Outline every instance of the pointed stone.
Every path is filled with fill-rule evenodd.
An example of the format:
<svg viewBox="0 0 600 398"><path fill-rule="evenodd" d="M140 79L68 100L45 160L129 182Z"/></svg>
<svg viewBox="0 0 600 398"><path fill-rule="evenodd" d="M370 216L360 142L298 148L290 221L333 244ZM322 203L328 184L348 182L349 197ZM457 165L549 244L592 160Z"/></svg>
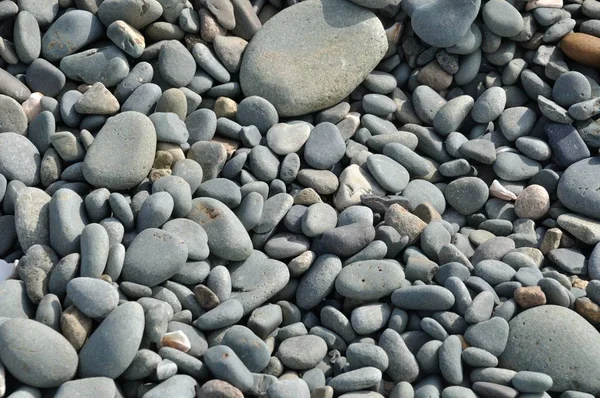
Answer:
<svg viewBox="0 0 600 398"><path fill-rule="evenodd" d="M108 115L116 113L120 107L118 100L113 95L103 84L98 82L91 86L77 101L75 105L75 110L81 114L89 114Z"/></svg>

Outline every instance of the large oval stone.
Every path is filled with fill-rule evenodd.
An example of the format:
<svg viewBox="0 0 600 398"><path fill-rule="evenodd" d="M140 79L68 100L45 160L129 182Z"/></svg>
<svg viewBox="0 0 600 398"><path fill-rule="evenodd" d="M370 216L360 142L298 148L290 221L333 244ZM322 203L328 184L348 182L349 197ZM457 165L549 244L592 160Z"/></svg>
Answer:
<svg viewBox="0 0 600 398"><path fill-rule="evenodd" d="M114 379L120 376L129 366L133 360L139 348L143 336L145 320L144 311L141 305L136 302L128 302L119 306L108 315L89 338L80 351L79 375L81 378L102 376Z"/></svg>
<svg viewBox="0 0 600 398"><path fill-rule="evenodd" d="M499 367L511 369L518 371L531 371L544 373L552 377L554 384L550 390L560 392L567 390L574 390L587 392L595 395L600 394L600 333L582 317L575 312L560 306L546 305L530 309L520 314L509 322L510 330L508 341L504 352L499 359Z"/></svg>
<svg viewBox="0 0 600 398"><path fill-rule="evenodd" d="M151 287L159 284L170 278L181 270L185 264L188 256L188 251L184 241L174 234L169 232L154 228L147 228L137 235L127 249L122 272L122 278L127 281L145 285Z"/></svg>
<svg viewBox="0 0 600 398"><path fill-rule="evenodd" d="M107 188L111 190L126 190L138 185L148 175L154 160L157 140L154 125L148 117L138 112L124 112L108 119L95 138L84 159L83 174L86 180L94 186Z"/></svg>
<svg viewBox="0 0 600 398"><path fill-rule="evenodd" d="M36 244L50 245L49 230L49 205L51 198L47 193L37 188L27 187L21 190L18 194L15 206L15 226L18 239L22 249L25 253L30 247Z"/></svg>
<svg viewBox="0 0 600 398"><path fill-rule="evenodd" d="M26 319L9 319L0 324L0 359L9 372L20 381L31 386L41 388L48 388L57 387L74 377L77 369L78 359L77 353L66 338L51 328L39 322Z"/></svg>
<svg viewBox="0 0 600 398"><path fill-rule="evenodd" d="M34 186L38 184L40 180L40 171L41 157L37 148L25 137L19 134L12 132L0 133L0 174L4 175L8 180L18 180L29 186Z"/></svg>
<svg viewBox="0 0 600 398"><path fill-rule="evenodd" d="M202 226L208 237L208 244L210 249L210 253L226 260L235 261L239 261L246 260L252 253L253 247L252 242L246 230L241 222L233 212L224 204L218 200L206 197L197 198L192 201L192 209L187 217Z"/></svg>
<svg viewBox="0 0 600 398"><path fill-rule="evenodd" d="M557 190L558 197L563 205L576 213L600 219L600 158L596 157L592 157L578 161L567 168L560 178Z"/></svg>
<svg viewBox="0 0 600 398"><path fill-rule="evenodd" d="M255 35L246 48L240 71L241 86L246 96L260 96L271 102L281 116L296 116L333 106L353 91L375 67L386 53L388 45L383 26L377 17L370 11L344 0L308 0L283 10L270 19Z"/></svg>

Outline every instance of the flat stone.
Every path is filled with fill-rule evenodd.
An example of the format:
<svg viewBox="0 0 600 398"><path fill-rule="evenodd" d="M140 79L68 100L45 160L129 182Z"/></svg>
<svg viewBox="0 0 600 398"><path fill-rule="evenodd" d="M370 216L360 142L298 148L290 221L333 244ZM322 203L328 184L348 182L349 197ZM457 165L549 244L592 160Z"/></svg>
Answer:
<svg viewBox="0 0 600 398"><path fill-rule="evenodd" d="M50 388L57 387L75 377L78 361L77 353L65 337L51 328L41 323L27 319L9 319L0 324L0 341L3 345L0 349L0 358L8 372L24 384L39 388Z"/></svg>
<svg viewBox="0 0 600 398"><path fill-rule="evenodd" d="M24 187L18 194L15 206L15 227L18 239L22 249L26 251L33 245L38 244L50 245L49 207L51 197L43 191L37 188Z"/></svg>
<svg viewBox="0 0 600 398"><path fill-rule="evenodd" d="M67 285L67 294L77 308L85 315L91 318L104 318L113 310L117 307L119 300L118 291L110 284L100 279L80 277L72 279Z"/></svg>
<svg viewBox="0 0 600 398"><path fill-rule="evenodd" d="M379 62L387 50L387 42L381 22L369 11L351 3L339 0L316 1L312 0L288 9L270 19L270 23L258 31L246 48L240 71L241 86L246 96L257 95L270 101L281 116L295 116L331 107L338 103L358 86ZM274 69L285 73L273 73ZM299 44L291 47L290 42ZM339 62L345 65L341 69ZM335 52L336 58L330 57Z"/></svg>
<svg viewBox="0 0 600 398"><path fill-rule="evenodd" d="M567 168L560 178L557 190L558 197L563 205L574 212L584 216L600 219L600 210L597 205L600 201L600 192L595 190L600 184L600 176L597 172L600 167L600 158L588 158L578 161Z"/></svg>
<svg viewBox="0 0 600 398"><path fill-rule="evenodd" d="M40 181L40 172L41 156L37 148L24 136L13 132L0 133L0 173L5 176L8 180L18 180L28 186L32 186L37 185Z"/></svg>
<svg viewBox="0 0 600 398"><path fill-rule="evenodd" d="M41 47L42 57L51 62L59 61L64 57L74 53L102 37L104 33L104 28L98 18L90 12L82 10L73 10L73 13L66 13L53 22L42 38Z"/></svg>
<svg viewBox="0 0 600 398"><path fill-rule="evenodd" d="M2 115L0 115L0 133L10 132L25 135L27 128L27 117L21 105L11 97L4 95L0 95L0 106L3 110Z"/></svg>
<svg viewBox="0 0 600 398"><path fill-rule="evenodd" d="M327 346L324 340L320 337L312 335L308 335L289 338L281 343L277 352L277 356L285 366L295 370L306 370L314 367L324 358L327 353Z"/></svg>
<svg viewBox="0 0 600 398"><path fill-rule="evenodd" d="M75 396L83 396L88 395L91 391L102 396L111 396L118 393L118 391L114 380L106 377L92 377L77 380L69 381L62 384L56 392L55 397L60 398L67 398Z"/></svg>

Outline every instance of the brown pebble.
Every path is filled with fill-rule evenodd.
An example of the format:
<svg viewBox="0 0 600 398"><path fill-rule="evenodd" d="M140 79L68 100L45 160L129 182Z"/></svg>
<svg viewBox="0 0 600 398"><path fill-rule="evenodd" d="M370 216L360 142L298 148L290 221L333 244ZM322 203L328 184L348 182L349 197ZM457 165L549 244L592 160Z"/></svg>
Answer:
<svg viewBox="0 0 600 398"><path fill-rule="evenodd" d="M545 188L537 184L533 184L525 188L518 196L515 202L515 212L518 217L535 220L542 218L550 209L550 198L548 193Z"/></svg>
<svg viewBox="0 0 600 398"><path fill-rule="evenodd" d="M243 393L239 389L232 385L224 381L214 379L216 380L211 380L202 385L198 392L198 396L204 398L244 398Z"/></svg>
<svg viewBox="0 0 600 398"><path fill-rule="evenodd" d="M241 142L221 137L214 137L211 141L211 142L215 142L221 144L225 149L228 156L229 159L238 148Z"/></svg>
<svg viewBox="0 0 600 398"><path fill-rule="evenodd" d="M521 307L526 309L546 304L546 297L545 295L539 286L529 286L527 287L521 287L517 289L514 294L514 299Z"/></svg>
<svg viewBox="0 0 600 398"><path fill-rule="evenodd" d="M318 203L322 201L318 193L312 188L303 188L294 198L294 205L302 205L309 206L313 204Z"/></svg>
<svg viewBox="0 0 600 398"><path fill-rule="evenodd" d="M415 209L413 213L422 220L427 223L429 223L434 220L441 220L442 218L439 213L432 204L426 202L418 205Z"/></svg>
<svg viewBox="0 0 600 398"><path fill-rule="evenodd" d="M173 156L170 152L164 151L160 151L160 150L156 152L154 161L153 168L158 169L170 169L173 162Z"/></svg>
<svg viewBox="0 0 600 398"><path fill-rule="evenodd" d="M391 226L395 229L402 235L407 235L409 240L408 245L415 243L423 230L427 225L425 222L398 204L393 204L385 213L384 218L386 224Z"/></svg>
<svg viewBox="0 0 600 398"><path fill-rule="evenodd" d="M218 297L211 289L204 285L200 284L194 287L194 294L197 300L202 307L206 310L210 310L216 307L221 303Z"/></svg>
<svg viewBox="0 0 600 398"><path fill-rule="evenodd" d="M559 248L563 233L559 228L552 228L547 230L541 243L539 248L541 252L545 255L549 253L552 250Z"/></svg>
<svg viewBox="0 0 600 398"><path fill-rule="evenodd" d="M600 38L590 35L582 33L571 33L563 38L560 43L560 48L569 58L585 65L591 66L596 68L600 68Z"/></svg>
<svg viewBox="0 0 600 398"><path fill-rule="evenodd" d="M165 177L171 175L172 171L169 169L156 169L152 168L149 174L149 180L153 183L160 179L160 178Z"/></svg>
<svg viewBox="0 0 600 398"><path fill-rule="evenodd" d="M198 11L200 22L200 32L202 39L208 42L212 42L216 36L220 35L224 36L228 31L220 25L207 8L201 7Z"/></svg>
<svg viewBox="0 0 600 398"><path fill-rule="evenodd" d="M76 350L78 350L82 347L91 331L93 323L91 318L87 317L82 313L73 305L64 310L61 316L60 323L63 336L67 339Z"/></svg>
<svg viewBox="0 0 600 398"><path fill-rule="evenodd" d="M171 143L162 142L158 142L157 145L156 150L166 151L170 153L173 157L173 164L180 160L185 159L185 155L182 149L179 145Z"/></svg>
<svg viewBox="0 0 600 398"><path fill-rule="evenodd" d="M417 76L417 80L421 83L430 87L434 90L437 91L445 90L447 88L451 85L453 80L453 76L447 72L442 68L436 60L434 60L425 66L418 72Z"/></svg>
<svg viewBox="0 0 600 398"><path fill-rule="evenodd" d="M586 297L581 297L576 299L575 306L577 312L591 323L596 324L600 324L600 306L592 301Z"/></svg>
<svg viewBox="0 0 600 398"><path fill-rule="evenodd" d="M238 105L235 101L227 97L219 97L215 102L214 107L214 111L217 117L223 117L234 120L236 119Z"/></svg>
<svg viewBox="0 0 600 398"><path fill-rule="evenodd" d="M333 398L334 394L334 391L332 387L328 386L323 386L325 387L319 387L312 391L311 394L311 398Z"/></svg>

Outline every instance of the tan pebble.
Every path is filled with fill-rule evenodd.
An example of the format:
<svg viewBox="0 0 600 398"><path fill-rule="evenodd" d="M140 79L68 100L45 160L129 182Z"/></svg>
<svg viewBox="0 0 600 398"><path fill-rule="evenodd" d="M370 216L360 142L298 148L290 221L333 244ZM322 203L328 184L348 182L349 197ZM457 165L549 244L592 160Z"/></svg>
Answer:
<svg viewBox="0 0 600 398"><path fill-rule="evenodd" d="M43 94L37 92L31 94L28 99L23 102L22 106L25 113L29 122L31 122L37 116L42 112L41 103L41 99L43 98Z"/></svg>
<svg viewBox="0 0 600 398"><path fill-rule="evenodd" d="M297 372L290 370L286 371L279 377L280 382L281 381L288 380L295 380L299 378L299 376Z"/></svg>
<svg viewBox="0 0 600 398"><path fill-rule="evenodd" d="M204 285L200 284L194 287L194 294L197 300L202 307L206 310L210 310L218 306L220 302L218 297L211 289Z"/></svg>
<svg viewBox="0 0 600 398"><path fill-rule="evenodd" d="M235 151L236 151L240 144L240 142L234 140L221 137L214 137L211 141L211 142L215 142L221 144L225 149L227 153L228 157L228 158L232 156Z"/></svg>
<svg viewBox="0 0 600 398"><path fill-rule="evenodd" d="M173 164L180 160L185 159L185 156L183 151L180 146L175 144L163 142L158 142L156 147L157 151L166 151L170 153L173 157Z"/></svg>
<svg viewBox="0 0 600 398"><path fill-rule="evenodd" d="M100 280L101 279L107 282L112 284L113 281L112 280L111 276L107 274L103 274L100 276Z"/></svg>
<svg viewBox="0 0 600 398"><path fill-rule="evenodd" d="M191 348L191 344L187 336L181 330L177 330L177 331L166 333L162 339L157 345L159 349L163 347L169 347L177 349L183 352L188 352Z"/></svg>
<svg viewBox="0 0 600 398"><path fill-rule="evenodd" d="M160 150L156 152L154 161L153 168L158 169L170 169L172 164L173 164L173 156L170 152L164 151L160 151Z"/></svg>
<svg viewBox="0 0 600 398"><path fill-rule="evenodd" d="M578 278L580 277L574 276L573 277L571 281L572 285L572 287L577 288L584 290L585 290L587 286L589 283L589 281Z"/></svg>
<svg viewBox="0 0 600 398"><path fill-rule="evenodd" d="M526 11L530 11L536 8L562 8L563 6L563 0L529 0L525 8Z"/></svg>
<svg viewBox="0 0 600 398"><path fill-rule="evenodd" d="M457 335L457 336L459 339L460 340L462 349L465 350L465 349L470 347L470 346L466 340L463 335Z"/></svg>
<svg viewBox="0 0 600 398"><path fill-rule="evenodd" d="M430 87L434 90L437 91L445 90L447 88L452 84L453 80L453 76L444 70L439 64L436 60L435 60L424 66L418 73L417 76L417 80L421 83Z"/></svg>
<svg viewBox="0 0 600 398"><path fill-rule="evenodd" d="M559 228L552 228L547 230L541 243L539 248L541 252L545 255L549 253L552 250L559 248L563 233Z"/></svg>
<svg viewBox="0 0 600 398"><path fill-rule="evenodd" d="M403 29L403 24L398 22L397 22L385 30L387 39L390 46L398 44L402 35Z"/></svg>
<svg viewBox="0 0 600 398"><path fill-rule="evenodd" d="M72 305L64 310L61 316L60 323L63 336L67 339L76 350L78 350L82 347L91 331L93 323L91 318L89 318L82 313L73 305Z"/></svg>
<svg viewBox="0 0 600 398"><path fill-rule="evenodd" d="M427 225L425 222L398 204L393 204L384 214L385 223L398 231L401 236L408 236L409 241L408 245L415 243L423 230Z"/></svg>
<svg viewBox="0 0 600 398"><path fill-rule="evenodd" d="M415 209L413 213L418 217L424 221L424 222L429 223L434 220L441 220L442 218L439 213L431 203L422 203L418 205Z"/></svg>
<svg viewBox="0 0 600 398"><path fill-rule="evenodd" d="M520 193L515 202L515 212L518 217L535 220L542 218L550 210L550 198L548 193L545 188L536 184L528 186Z"/></svg>
<svg viewBox="0 0 600 398"><path fill-rule="evenodd" d="M599 68L600 66L600 38L590 35L582 33L571 33L563 38L560 43L560 48L563 52L566 55L573 60L592 67Z"/></svg>
<svg viewBox="0 0 600 398"><path fill-rule="evenodd" d="M200 22L201 27L200 32L202 39L208 42L212 42L216 36L221 35L226 35L227 30L221 26L213 16L207 8L201 7L198 11Z"/></svg>
<svg viewBox="0 0 600 398"><path fill-rule="evenodd" d="M234 120L236 118L237 110L237 103L233 100L229 98L225 97L219 97L215 102L214 107L214 111L217 117L223 117Z"/></svg>
<svg viewBox="0 0 600 398"><path fill-rule="evenodd" d="M592 301L586 297L581 297L576 299L575 306L578 313L585 318L591 323L596 324L600 324L600 306Z"/></svg>
<svg viewBox="0 0 600 398"><path fill-rule="evenodd" d="M86 93L85 92L92 87L92 85L88 84L81 84L77 86L76 90L82 93Z"/></svg>
<svg viewBox="0 0 600 398"><path fill-rule="evenodd" d="M214 379L204 383L198 392L198 397L217 398L244 398L243 393L236 387L224 381Z"/></svg>
<svg viewBox="0 0 600 398"><path fill-rule="evenodd" d="M309 206L313 204L322 202L321 198L317 192L312 188L303 188L294 198L294 205L302 205Z"/></svg>
<svg viewBox="0 0 600 398"><path fill-rule="evenodd" d="M172 171L169 169L156 169L152 168L149 174L149 180L154 183L155 182L161 178L164 177L171 175Z"/></svg>
<svg viewBox="0 0 600 398"><path fill-rule="evenodd" d="M505 188L501 183L496 180L494 180L489 188L490 194L493 197L508 201L517 199L517 196L512 192Z"/></svg>
<svg viewBox="0 0 600 398"><path fill-rule="evenodd" d="M526 309L546 304L546 297L545 295L539 286L529 286L527 287L521 287L516 290L514 294L514 299L521 307Z"/></svg>
<svg viewBox="0 0 600 398"><path fill-rule="evenodd" d="M325 386L323 387L319 387L312 391L311 394L311 398L333 398L334 394L334 389L330 386Z"/></svg>
<svg viewBox="0 0 600 398"><path fill-rule="evenodd" d="M301 254L291 260L288 264L288 268L290 272L290 277L295 278L302 276L308 270L316 258L317 257L315 252L308 250Z"/></svg>

